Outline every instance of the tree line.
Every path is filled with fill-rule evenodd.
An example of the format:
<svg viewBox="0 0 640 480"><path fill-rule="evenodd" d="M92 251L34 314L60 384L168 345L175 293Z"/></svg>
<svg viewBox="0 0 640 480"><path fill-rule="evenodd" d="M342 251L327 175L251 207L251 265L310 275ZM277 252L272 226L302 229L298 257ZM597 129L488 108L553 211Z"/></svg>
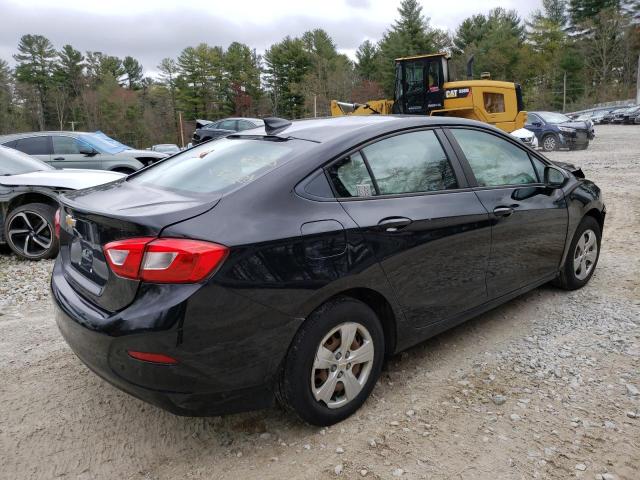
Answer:
<svg viewBox="0 0 640 480"><path fill-rule="evenodd" d="M465 79L465 63L473 55L476 75L488 71L496 79L522 83L527 109L561 109L565 100L570 110L595 103L634 97L640 41L640 6L636 0L542 0L542 8L525 20L514 11L496 8L485 14L476 14L464 19L453 33L434 28L416 0L401 0L397 18L377 42L366 40L357 49L355 62L340 52L328 32L317 28L297 37L287 36L261 53L236 41L225 48L204 43L184 48L177 58L164 58L154 70L160 73L153 77L146 75L140 62L131 56L121 58L98 51L79 52L71 45L63 45L59 50L43 35L30 34L20 37L12 69L7 61L0 58L0 133L52 129L102 130L126 143L140 147L163 142L180 142L178 114L187 120L220 118L231 115L246 116L278 115L289 119L328 114L331 98L359 102L393 96L394 59L403 56L444 51L451 53L450 68L453 78Z"/></svg>

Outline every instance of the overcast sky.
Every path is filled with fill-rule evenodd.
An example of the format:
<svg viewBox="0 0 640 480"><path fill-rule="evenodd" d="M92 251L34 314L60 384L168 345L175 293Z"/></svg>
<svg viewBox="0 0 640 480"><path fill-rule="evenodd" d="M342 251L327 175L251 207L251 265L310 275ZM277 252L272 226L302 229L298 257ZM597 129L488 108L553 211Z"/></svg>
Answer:
<svg viewBox="0 0 640 480"><path fill-rule="evenodd" d="M0 0L0 57L12 63L19 39L24 33L41 34L50 39L56 48L68 43L81 51L99 51L121 57L129 55L139 59L148 73L152 73L163 57L176 57L183 48L203 42L226 47L233 41L245 43L261 52L287 35L295 36L314 28L323 28L331 35L340 50L353 58L356 48L364 39L378 40L396 17L400 0L281 0L240 0L236 1L196 0L171 1L161 0ZM542 0L459 0L452 2L421 1L424 14L431 18L432 25L453 31L461 20L475 13L485 13L497 6L517 10L524 18L540 6Z"/></svg>

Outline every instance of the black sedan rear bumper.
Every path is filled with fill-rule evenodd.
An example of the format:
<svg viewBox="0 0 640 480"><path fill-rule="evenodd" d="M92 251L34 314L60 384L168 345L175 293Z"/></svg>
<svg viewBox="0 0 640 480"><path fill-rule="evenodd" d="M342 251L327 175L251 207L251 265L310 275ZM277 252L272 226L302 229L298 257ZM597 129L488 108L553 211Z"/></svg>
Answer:
<svg viewBox="0 0 640 480"><path fill-rule="evenodd" d="M143 328L127 331L122 322L126 322L127 310L136 310L135 304L116 314L109 315L97 310L74 291L65 278L60 261L56 261L52 278L52 292L56 309L55 317L59 330L78 358L95 373L116 387L133 396L176 414L194 416L227 414L272 406L274 398L272 385L275 372L261 372L262 382L256 384L251 372L247 372L246 381L238 378L238 372L230 369L226 358L216 358L214 346L206 352L206 362L201 361L202 352L190 352L185 349L183 320L168 329ZM129 355L129 350L167 354L179 361L174 366L136 360ZM166 323L166 318L172 308L170 299L154 300L155 312L144 311L147 319L155 317ZM271 365L262 359L256 359L264 365ZM231 383L235 388L228 388Z"/></svg>

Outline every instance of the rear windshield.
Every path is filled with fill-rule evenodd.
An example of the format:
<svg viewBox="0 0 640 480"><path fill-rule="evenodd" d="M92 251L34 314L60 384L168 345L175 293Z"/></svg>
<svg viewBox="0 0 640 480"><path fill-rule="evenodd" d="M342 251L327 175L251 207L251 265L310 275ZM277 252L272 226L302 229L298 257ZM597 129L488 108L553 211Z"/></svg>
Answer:
<svg viewBox="0 0 640 480"><path fill-rule="evenodd" d="M296 143L299 148L302 142L293 140L276 141L240 138L225 138L204 144L164 160L128 179L131 182L190 193L224 193L251 182L260 176L276 168L290 158Z"/></svg>

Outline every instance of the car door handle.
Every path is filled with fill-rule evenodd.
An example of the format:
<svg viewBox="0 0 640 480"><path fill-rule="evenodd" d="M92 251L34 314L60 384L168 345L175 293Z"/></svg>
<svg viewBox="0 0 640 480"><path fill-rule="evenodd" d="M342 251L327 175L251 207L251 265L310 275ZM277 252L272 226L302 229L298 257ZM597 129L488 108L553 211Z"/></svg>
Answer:
<svg viewBox="0 0 640 480"><path fill-rule="evenodd" d="M65 159L65 157L56 157L52 159L55 161L64 161Z"/></svg>
<svg viewBox="0 0 640 480"><path fill-rule="evenodd" d="M404 217L388 217L383 219L378 222L378 227L382 229L387 232L395 232L401 230L409 225L413 222L411 219Z"/></svg>
<svg viewBox="0 0 640 480"><path fill-rule="evenodd" d="M493 212L495 216L504 217L510 216L514 211L514 208L509 206L501 206L494 208Z"/></svg>

